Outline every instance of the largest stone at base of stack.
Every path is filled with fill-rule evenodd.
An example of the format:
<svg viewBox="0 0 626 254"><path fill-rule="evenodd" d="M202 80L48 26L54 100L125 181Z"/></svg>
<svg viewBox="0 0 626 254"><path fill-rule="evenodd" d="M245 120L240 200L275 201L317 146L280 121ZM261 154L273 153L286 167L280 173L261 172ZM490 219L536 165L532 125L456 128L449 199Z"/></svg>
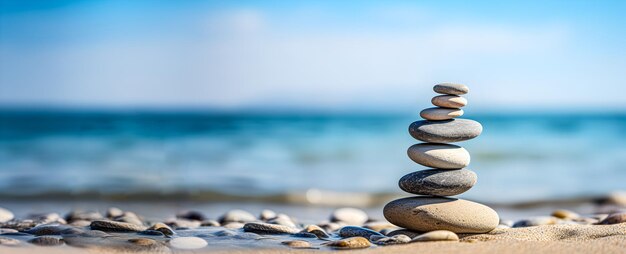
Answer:
<svg viewBox="0 0 626 254"><path fill-rule="evenodd" d="M391 223L400 227L419 232L427 232L437 230L448 230L457 233L483 233L488 232L496 228L499 223L499 216L494 210L484 205L474 202L461 199L443 197L427 196L417 196L394 200L384 207L384 217Z"/></svg>

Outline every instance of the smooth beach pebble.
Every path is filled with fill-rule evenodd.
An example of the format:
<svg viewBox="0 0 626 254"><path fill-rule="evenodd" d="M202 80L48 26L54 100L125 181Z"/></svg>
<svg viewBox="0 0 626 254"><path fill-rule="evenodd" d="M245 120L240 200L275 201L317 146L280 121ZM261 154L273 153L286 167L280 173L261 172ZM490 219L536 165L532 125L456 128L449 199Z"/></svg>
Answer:
<svg viewBox="0 0 626 254"><path fill-rule="evenodd" d="M292 240L290 241L285 241L281 242L281 244L286 245L292 248L309 248L311 247L311 243L306 241L300 240Z"/></svg>
<svg viewBox="0 0 626 254"><path fill-rule="evenodd" d="M475 121L467 119L453 119L451 120L436 121L422 120L414 122L409 126L409 133L414 138L425 142L436 143L447 143L464 141L472 139L480 135L483 129L481 124Z"/></svg>
<svg viewBox="0 0 626 254"><path fill-rule="evenodd" d="M363 211L359 209L353 208L339 208L332 212L330 220L333 222L341 222L345 223L349 225L361 225L365 223L368 219L368 214Z"/></svg>
<svg viewBox="0 0 626 254"><path fill-rule="evenodd" d="M374 236L370 237L370 241L375 244L378 245L391 245L402 244L407 243L411 241L411 238L407 236L402 234L398 234L390 237L386 237Z"/></svg>
<svg viewBox="0 0 626 254"><path fill-rule="evenodd" d="M563 209L558 209L560 210L555 210L551 215L557 218L562 219L570 220L575 219L580 217L578 214L572 211L567 210Z"/></svg>
<svg viewBox="0 0 626 254"><path fill-rule="evenodd" d="M437 96L433 97L431 101L433 105L440 107L447 108L460 108L466 106L468 101L463 97L455 95L439 95L441 96Z"/></svg>
<svg viewBox="0 0 626 254"><path fill-rule="evenodd" d="M356 237L352 237L330 242L325 243L324 245L335 248L340 249L354 249L367 248L371 246L369 240L363 237L358 236Z"/></svg>
<svg viewBox="0 0 626 254"><path fill-rule="evenodd" d="M147 229L150 230L158 231L160 232L167 236L171 236L174 235L174 231L168 226L166 224L162 223L158 222L160 223L156 223L149 228Z"/></svg>
<svg viewBox="0 0 626 254"><path fill-rule="evenodd" d="M35 245L44 246L54 246L61 245L63 244L63 240L60 239L55 237L47 236L40 236L29 240L28 242Z"/></svg>
<svg viewBox="0 0 626 254"><path fill-rule="evenodd" d="M469 92L469 88L465 85L461 84L449 83L441 83L434 86L433 89L436 93L442 94L453 95L461 95L466 94Z"/></svg>
<svg viewBox="0 0 626 254"><path fill-rule="evenodd" d="M360 227L354 226L348 226L341 228L339 231L339 236L345 238L351 237L358 236L364 237L368 239L373 235L381 236L385 236L384 235L378 232L368 229Z"/></svg>
<svg viewBox="0 0 626 254"><path fill-rule="evenodd" d="M244 232L250 232L262 234L294 234L300 231L296 228L281 225L265 223L257 222L249 222L251 223L246 223L243 227Z"/></svg>
<svg viewBox="0 0 626 254"><path fill-rule="evenodd" d="M14 214L10 211L6 209L0 207L0 223L3 223L12 220L14 218Z"/></svg>
<svg viewBox="0 0 626 254"><path fill-rule="evenodd" d="M297 227L290 217L284 214L278 214L276 217L267 221L268 223L275 224L292 227Z"/></svg>
<svg viewBox="0 0 626 254"><path fill-rule="evenodd" d="M436 241L459 241L459 239L458 235L453 232L446 230L434 230L436 231L431 231L418 236L412 239L411 242L417 242Z"/></svg>
<svg viewBox="0 0 626 254"><path fill-rule="evenodd" d="M231 210L226 213L220 217L218 221L222 224L225 224L231 222L238 222L243 223L252 222L257 220L256 216L248 212L243 210L235 209L236 210Z"/></svg>
<svg viewBox="0 0 626 254"><path fill-rule="evenodd" d="M538 217L534 217L517 221L512 227L515 228L524 227L528 227L546 225L554 225L559 223L559 219L555 217L551 216L536 216Z"/></svg>
<svg viewBox="0 0 626 254"><path fill-rule="evenodd" d="M231 222L229 223L224 224L226 225L222 225L222 227L229 229L236 229L243 228L245 224L244 223L236 222Z"/></svg>
<svg viewBox="0 0 626 254"><path fill-rule="evenodd" d="M460 169L469 165L470 161L470 156L467 150L462 147L455 145L447 144L425 143L416 144L408 148L407 153L410 159L419 164L427 167L431 167L439 169Z"/></svg>
<svg viewBox="0 0 626 254"><path fill-rule="evenodd" d="M301 232L304 232L313 234L319 238L323 239L331 237L322 229L322 228L316 225L309 225L305 227Z"/></svg>
<svg viewBox="0 0 626 254"><path fill-rule="evenodd" d="M261 220L266 221L277 217L277 213L271 210L265 209L262 211L261 212L259 218Z"/></svg>
<svg viewBox="0 0 626 254"><path fill-rule="evenodd" d="M65 220L69 223L70 223L76 220L85 220L89 221L100 220L104 218L99 212L91 211L84 211L74 210L76 211L72 211L65 216Z"/></svg>
<svg viewBox="0 0 626 254"><path fill-rule="evenodd" d="M123 216L124 212L124 211L118 208L114 207L109 207L111 208L108 208L106 213L106 217L110 219L121 216Z"/></svg>
<svg viewBox="0 0 626 254"><path fill-rule="evenodd" d="M73 228L68 226L54 225L41 225L34 227L26 231L23 231L29 234L38 236L45 235L60 235L64 233L64 232L69 233L68 229L75 229Z"/></svg>
<svg viewBox="0 0 626 254"><path fill-rule="evenodd" d="M394 225L388 222L384 221L372 221L374 222L369 222L363 225L363 227L369 229L379 232L386 229L396 229L398 228Z"/></svg>
<svg viewBox="0 0 626 254"><path fill-rule="evenodd" d="M420 114L421 117L427 120L437 121L442 120L447 120L462 116L464 113L462 109L446 108L434 107L432 108L428 108L421 111Z"/></svg>
<svg viewBox="0 0 626 254"><path fill-rule="evenodd" d="M449 196L458 195L472 188L477 181L477 174L467 169L447 170L449 169L430 169L428 170L423 170L407 174L399 180L399 187L404 191L413 194L421 195L444 196Z"/></svg>
<svg viewBox="0 0 626 254"><path fill-rule="evenodd" d="M145 227L130 223L124 222L113 221L103 220L97 220L90 223L90 228L96 230L100 230L106 232L137 232L142 231L146 229Z"/></svg>
<svg viewBox="0 0 626 254"><path fill-rule="evenodd" d="M383 214L388 221L400 227L416 231L427 232L437 230L448 230L457 233L486 233L496 228L499 223L499 218L497 213L492 209L484 205L466 200L440 197L409 197L395 200L387 204L383 210Z"/></svg>
<svg viewBox="0 0 626 254"><path fill-rule="evenodd" d="M205 227L219 227L221 225L218 221L210 219L208 220L206 220L202 221L200 226Z"/></svg>
<svg viewBox="0 0 626 254"><path fill-rule="evenodd" d="M0 237L0 246L16 246L20 244L20 241L17 239L10 238L4 237Z"/></svg>
<svg viewBox="0 0 626 254"><path fill-rule="evenodd" d="M204 247L208 245L208 244L204 239L197 237L177 237L169 241L169 245L174 248L179 249L199 249Z"/></svg>
<svg viewBox="0 0 626 254"><path fill-rule="evenodd" d="M600 222L599 224L615 224L622 223L626 222L626 213L615 213L617 214L612 214L607 217Z"/></svg>

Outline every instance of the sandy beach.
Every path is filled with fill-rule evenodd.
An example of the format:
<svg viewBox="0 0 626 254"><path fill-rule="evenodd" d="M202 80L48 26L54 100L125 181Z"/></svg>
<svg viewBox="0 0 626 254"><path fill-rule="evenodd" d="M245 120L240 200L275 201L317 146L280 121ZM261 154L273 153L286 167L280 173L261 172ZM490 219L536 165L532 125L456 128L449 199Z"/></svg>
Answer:
<svg viewBox="0 0 626 254"><path fill-rule="evenodd" d="M491 232L478 234L458 234L458 240L435 239L428 241L413 241L424 233L407 231L390 224L379 216L380 207L365 209L337 209L329 207L284 206L243 203L238 204L228 203L212 206L187 203L175 205L164 203L144 203L133 207L144 207L133 211L114 208L101 208L111 203L102 202L88 203L63 203L65 207L94 207L92 211L73 209L66 213L43 212L51 207L59 208L61 203L53 202L47 205L43 201L39 212L28 210L32 203L6 203L17 212L11 220L0 223L0 253L233 253L309 253L342 251L348 249L355 253L572 253L622 253L626 246L626 218L622 196L613 194L603 199L603 203L563 201L535 202L535 207L529 208L530 204L520 204L507 207L496 206L503 216L499 226ZM353 238L354 234L369 238L364 246L333 247L329 243ZM397 242L391 246L378 238L392 238L399 234L412 242ZM345 228L353 228L350 237L344 233ZM307 245L285 245L286 241ZM572 209L553 209L559 205ZM116 203L128 210L128 204ZM184 206L194 210L182 210Z"/></svg>
<svg viewBox="0 0 626 254"><path fill-rule="evenodd" d="M626 223L616 225L589 226L569 225L551 225L514 229L498 230L489 234L476 235L463 237L460 242L438 242L418 243L396 246L380 247L351 251L351 253L440 253L444 254L463 253L518 253L522 254L539 253L553 253L557 254L564 253L570 254L575 253L623 253L626 248ZM1 253L83 253L131 253L127 250L106 249L102 248L89 249L66 247L28 247L24 248L12 247L0 247ZM277 246L277 248L251 249L208 250L195 250L190 253L265 253L269 254L292 253L317 253L321 250L298 250ZM186 251L178 250L161 250L161 253L181 253ZM155 249L143 251L139 250L133 253L156 253Z"/></svg>

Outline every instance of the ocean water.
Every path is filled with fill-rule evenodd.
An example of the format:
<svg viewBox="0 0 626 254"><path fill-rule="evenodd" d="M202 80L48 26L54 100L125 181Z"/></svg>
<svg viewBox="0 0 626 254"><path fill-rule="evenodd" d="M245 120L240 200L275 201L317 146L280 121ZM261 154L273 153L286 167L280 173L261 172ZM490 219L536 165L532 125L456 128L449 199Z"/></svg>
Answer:
<svg viewBox="0 0 626 254"><path fill-rule="evenodd" d="M134 112L112 111L50 111L2 110L0 114L0 198L98 195L158 197L173 193L220 193L226 201L229 196L257 197L290 193L303 193L314 190L343 193L402 194L397 184L399 178L410 172L426 168L412 162L406 155L406 149L417 141L408 135L407 126L419 116L408 114L246 114L189 111L154 111ZM511 115L494 113L468 114L463 117L480 121L484 128L483 134L475 139L461 143L472 155L471 169L478 173L478 184L462 197L493 202L514 202L566 197L592 196L626 188L626 114L568 114L522 113Z"/></svg>

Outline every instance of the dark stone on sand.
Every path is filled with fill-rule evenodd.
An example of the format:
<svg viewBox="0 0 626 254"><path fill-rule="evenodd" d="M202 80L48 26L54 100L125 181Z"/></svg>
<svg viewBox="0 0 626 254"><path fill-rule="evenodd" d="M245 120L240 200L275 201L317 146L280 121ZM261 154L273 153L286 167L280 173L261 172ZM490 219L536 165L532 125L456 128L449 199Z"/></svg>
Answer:
<svg viewBox="0 0 626 254"><path fill-rule="evenodd" d="M427 170L423 170L407 174L399 180L399 187L404 191L413 194L422 195L445 196L449 196L458 195L472 188L477 180L477 175L472 171L465 169L452 170L432 169Z"/></svg>
<svg viewBox="0 0 626 254"><path fill-rule="evenodd" d="M66 226L54 225L40 225L25 231L24 232L29 234L38 236L47 235L59 235L63 234L64 230L66 233L75 233L71 231L66 231L66 230L76 229L74 228ZM80 231L81 230L77 229L76 230Z"/></svg>
<svg viewBox="0 0 626 254"><path fill-rule="evenodd" d="M339 230L339 236L343 238L359 236L364 237L367 239L374 235L381 236L385 236L380 233L372 230L360 227L354 226L345 226Z"/></svg>
<svg viewBox="0 0 626 254"><path fill-rule="evenodd" d="M143 230L145 231L138 232L138 234L145 235L160 236L164 236L164 233L160 231L154 230Z"/></svg>
<svg viewBox="0 0 626 254"><path fill-rule="evenodd" d="M251 222L245 224L243 228L244 232L252 232L262 234L294 234L299 232L298 228L294 228L286 226L274 224L265 223L257 222Z"/></svg>
<svg viewBox="0 0 626 254"><path fill-rule="evenodd" d="M130 223L124 222L113 221L103 220L96 220L91 223L90 228L96 230L100 230L106 232L139 232L145 230L145 227Z"/></svg>
<svg viewBox="0 0 626 254"><path fill-rule="evenodd" d="M207 218L201 212L197 211L185 211L177 214L176 217L180 219L192 220L199 221L203 221Z"/></svg>
<svg viewBox="0 0 626 254"><path fill-rule="evenodd" d="M314 233L303 232L299 232L294 234L293 234L290 236L301 238L317 238L317 235L313 234Z"/></svg>
<svg viewBox="0 0 626 254"><path fill-rule="evenodd" d="M605 224L603 225L611 224L615 224L622 223L626 222L626 212L622 212L624 213L618 213L612 214L610 215L599 223L600 224Z"/></svg>
<svg viewBox="0 0 626 254"><path fill-rule="evenodd" d="M472 139L480 135L483 129L481 124L475 121L467 119L451 119L453 120L435 121L424 120L413 122L409 127L409 132L411 136L418 140L433 143L445 143L458 142Z"/></svg>

